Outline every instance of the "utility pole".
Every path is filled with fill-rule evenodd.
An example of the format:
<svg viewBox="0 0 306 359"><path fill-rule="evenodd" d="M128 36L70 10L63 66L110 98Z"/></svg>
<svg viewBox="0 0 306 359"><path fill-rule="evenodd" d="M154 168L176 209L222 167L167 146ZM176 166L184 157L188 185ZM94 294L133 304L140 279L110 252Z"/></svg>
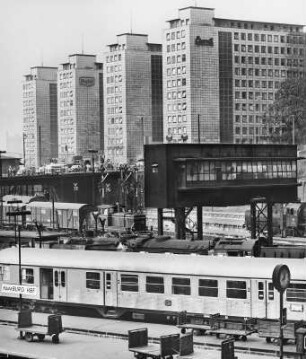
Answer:
<svg viewBox="0 0 306 359"><path fill-rule="evenodd" d="M0 178L2 178L2 160L1 155L7 152L5 151L0 151Z"/></svg>

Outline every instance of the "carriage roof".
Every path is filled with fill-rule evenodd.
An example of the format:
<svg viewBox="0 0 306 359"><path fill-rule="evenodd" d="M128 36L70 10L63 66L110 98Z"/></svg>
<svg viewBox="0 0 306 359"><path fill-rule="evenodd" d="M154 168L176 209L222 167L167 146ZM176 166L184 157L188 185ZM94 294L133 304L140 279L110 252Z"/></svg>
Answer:
<svg viewBox="0 0 306 359"><path fill-rule="evenodd" d="M86 207L90 207L90 205L82 203L70 203L58 202L54 202L54 208L57 209L62 209L79 210ZM28 207L31 208L52 208L53 206L52 202L42 202L36 201L28 204Z"/></svg>
<svg viewBox="0 0 306 359"><path fill-rule="evenodd" d="M22 266L32 266L62 268L79 268L89 270L100 270L153 273L184 275L191 275L238 278L256 278L271 279L273 270L277 264L287 264L291 272L292 279L297 280L306 280L306 263L305 259L264 258L244 257L228 257L189 255L167 254L143 253L108 251L93 251L71 250L27 248L22 248L21 255ZM9 248L0 251L0 264L13 264L18 265L18 248Z"/></svg>

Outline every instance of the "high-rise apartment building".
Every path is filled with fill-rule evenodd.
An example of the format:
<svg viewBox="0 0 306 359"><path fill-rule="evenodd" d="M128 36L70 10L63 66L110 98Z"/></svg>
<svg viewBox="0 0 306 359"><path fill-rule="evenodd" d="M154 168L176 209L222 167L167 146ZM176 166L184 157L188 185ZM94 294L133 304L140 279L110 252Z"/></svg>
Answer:
<svg viewBox="0 0 306 359"><path fill-rule="evenodd" d="M104 82L105 140L105 156L116 164L125 163L134 163L138 160L143 158L143 143L149 143L163 140L162 91L162 52L161 45L148 43L148 35L126 33L117 36L117 42L108 46L108 50L104 55L104 69L105 73Z"/></svg>
<svg viewBox="0 0 306 359"><path fill-rule="evenodd" d="M25 167L38 167L46 163L49 163L51 158L57 157L57 149L58 145L57 140L57 68L53 67L44 67L32 67L30 74L26 75L23 84L23 146L25 162Z"/></svg>
<svg viewBox="0 0 306 359"><path fill-rule="evenodd" d="M69 56L69 61L60 65L58 72L58 153L59 159L65 162L71 161L73 156L77 156L90 157L89 149L98 150L103 150L103 69L101 63L97 63L95 55L75 54Z"/></svg>
<svg viewBox="0 0 306 359"><path fill-rule="evenodd" d="M280 88L281 82L290 77L302 76L305 72L305 35L301 25L236 20L215 18L212 8L187 7L179 10L179 17L169 21L169 27L164 31L163 50L164 117L164 140L178 142L258 143L267 140L266 128L263 124L263 115L274 100L276 91Z"/></svg>

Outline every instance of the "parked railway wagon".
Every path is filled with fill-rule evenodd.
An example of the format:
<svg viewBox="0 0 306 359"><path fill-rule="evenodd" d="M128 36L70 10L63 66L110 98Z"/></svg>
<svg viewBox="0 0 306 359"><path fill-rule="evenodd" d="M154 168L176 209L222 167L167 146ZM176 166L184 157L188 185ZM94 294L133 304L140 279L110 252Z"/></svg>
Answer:
<svg viewBox="0 0 306 359"><path fill-rule="evenodd" d="M84 226L86 227L86 220L91 214L94 210L94 207L86 204L75 203L47 202L32 202L27 205L27 209L32 213L26 217L26 224L32 224L36 221L47 228L51 228L73 230L81 232Z"/></svg>
<svg viewBox="0 0 306 359"><path fill-rule="evenodd" d="M237 257L199 256L191 255L94 251L90 251L24 248L22 252L22 284L31 288L30 294L23 294L23 300L33 307L48 306L55 308L82 308L94 311L105 317L112 316L150 320L152 315L172 320L176 319L180 312L185 311L190 315L198 315L219 313L223 315L245 318L260 318L279 319L279 292L273 288L272 275L275 266L281 263L288 265L291 272L291 283L284 296L284 305L287 309L288 321L306 320L306 263L304 259L288 259ZM18 249L11 248L0 251L0 305L6 305L18 300L20 295L12 289L18 284Z"/></svg>

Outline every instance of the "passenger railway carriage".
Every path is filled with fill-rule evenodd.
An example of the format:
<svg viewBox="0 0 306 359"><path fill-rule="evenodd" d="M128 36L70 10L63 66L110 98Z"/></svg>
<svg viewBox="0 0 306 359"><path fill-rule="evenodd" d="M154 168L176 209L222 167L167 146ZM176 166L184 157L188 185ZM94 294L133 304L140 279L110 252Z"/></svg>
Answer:
<svg viewBox="0 0 306 359"><path fill-rule="evenodd" d="M37 305L51 304L60 307L67 306L71 307L80 306L96 310L104 316L130 314L133 318L145 319L152 313L174 318L181 310L191 314L209 314L218 313L222 315L259 318L279 318L279 295L272 285L272 273L276 265L282 263L287 264L291 272L291 284L285 295L285 305L288 309L288 320L306 320L306 263L304 259L253 258L247 257L223 257L165 254L88 251L22 248L22 285L34 288L31 295L24 294L23 298ZM0 251L0 304L4 304L19 298L18 294L10 292L9 288L19 283L18 249L10 248Z"/></svg>

